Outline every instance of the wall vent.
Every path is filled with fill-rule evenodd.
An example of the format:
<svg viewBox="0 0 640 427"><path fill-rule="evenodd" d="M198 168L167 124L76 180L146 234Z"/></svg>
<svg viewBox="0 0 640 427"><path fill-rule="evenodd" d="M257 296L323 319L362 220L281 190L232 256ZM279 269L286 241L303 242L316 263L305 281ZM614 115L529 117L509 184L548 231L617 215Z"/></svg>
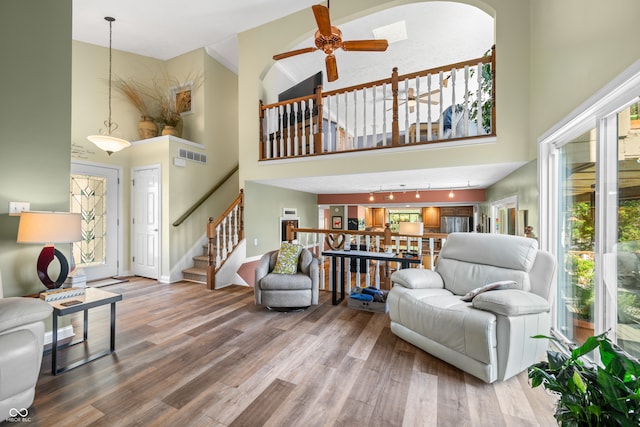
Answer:
<svg viewBox="0 0 640 427"><path fill-rule="evenodd" d="M199 163L206 164L207 162L207 155L205 154L198 153L182 148L180 148L178 153L178 157L188 160L194 161Z"/></svg>

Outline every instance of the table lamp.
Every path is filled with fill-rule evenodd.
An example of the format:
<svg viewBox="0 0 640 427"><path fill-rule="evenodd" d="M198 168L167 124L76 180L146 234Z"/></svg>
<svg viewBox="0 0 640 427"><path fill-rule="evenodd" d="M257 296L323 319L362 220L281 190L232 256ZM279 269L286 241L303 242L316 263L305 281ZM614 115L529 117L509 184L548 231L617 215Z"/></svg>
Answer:
<svg viewBox="0 0 640 427"><path fill-rule="evenodd" d="M69 264L63 254L53 247L56 243L72 243L81 240L81 218L79 213L59 212L43 212L25 211L20 214L20 219L17 237L17 243L36 243L45 244L38 258L37 265L38 276L41 282L49 289L58 288L64 283L69 272ZM48 268L54 257L58 259L60 266L60 273L58 278L55 282L49 277Z"/></svg>

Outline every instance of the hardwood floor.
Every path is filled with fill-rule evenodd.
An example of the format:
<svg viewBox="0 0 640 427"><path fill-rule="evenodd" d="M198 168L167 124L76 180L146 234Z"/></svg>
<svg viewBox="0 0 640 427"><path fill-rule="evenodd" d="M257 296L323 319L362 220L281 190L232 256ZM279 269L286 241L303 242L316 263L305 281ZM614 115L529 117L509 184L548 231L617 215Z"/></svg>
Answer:
<svg viewBox="0 0 640 427"><path fill-rule="evenodd" d="M124 298L117 306L116 353L57 376L51 376L50 356L45 355L33 407L29 409L32 425L49 426L368 426L553 426L553 398L540 388L530 389L525 372L506 382L488 385L431 356L398 338L390 332L388 316L349 309L345 303L332 307L329 292L321 291L321 304L300 312L273 312L254 305L252 288L234 286L211 292L202 285L191 283L162 284L146 279L134 279L129 282L102 288L123 294ZM89 342L60 352L60 365L81 357L85 351L98 351L108 348L108 307L89 310ZM82 314L73 314L72 320L76 334L81 332Z"/></svg>

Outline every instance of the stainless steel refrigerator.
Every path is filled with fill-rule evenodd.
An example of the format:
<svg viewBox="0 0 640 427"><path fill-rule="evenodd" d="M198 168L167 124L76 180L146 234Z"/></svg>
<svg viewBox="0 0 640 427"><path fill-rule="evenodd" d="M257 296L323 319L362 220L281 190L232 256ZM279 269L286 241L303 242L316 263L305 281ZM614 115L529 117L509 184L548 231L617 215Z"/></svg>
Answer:
<svg viewBox="0 0 640 427"><path fill-rule="evenodd" d="M443 216L441 219L440 233L465 232L469 232L470 222L470 217L465 217Z"/></svg>

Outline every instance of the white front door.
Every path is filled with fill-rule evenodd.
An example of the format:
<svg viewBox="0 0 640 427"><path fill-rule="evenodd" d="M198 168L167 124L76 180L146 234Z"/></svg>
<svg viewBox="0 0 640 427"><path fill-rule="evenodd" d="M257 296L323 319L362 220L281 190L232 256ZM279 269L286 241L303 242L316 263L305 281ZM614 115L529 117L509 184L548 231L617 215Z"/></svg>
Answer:
<svg viewBox="0 0 640 427"><path fill-rule="evenodd" d="M132 174L132 207L133 211L132 220L132 274L155 279L160 277L160 227L161 223L160 212L160 166L150 166L150 167L135 169Z"/></svg>
<svg viewBox="0 0 640 427"><path fill-rule="evenodd" d="M119 227L119 221L121 197L119 181L120 169L101 165L78 163L72 163L70 184L71 200L70 211L80 213L82 221L82 241L73 244L73 255L76 268L81 268L85 271L87 281L97 280L118 275L119 271L120 242L122 237Z"/></svg>

